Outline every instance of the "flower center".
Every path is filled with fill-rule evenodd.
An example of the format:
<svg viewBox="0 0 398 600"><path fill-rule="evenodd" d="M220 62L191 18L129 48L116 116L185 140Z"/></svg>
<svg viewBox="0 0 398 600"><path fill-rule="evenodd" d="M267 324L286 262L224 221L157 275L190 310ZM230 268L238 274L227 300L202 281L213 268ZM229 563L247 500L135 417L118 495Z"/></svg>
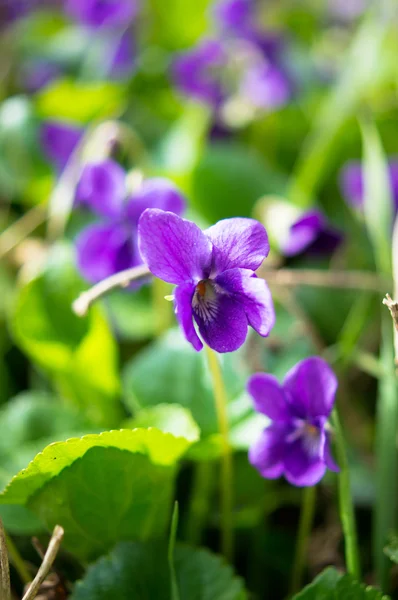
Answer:
<svg viewBox="0 0 398 600"><path fill-rule="evenodd" d="M306 421L299 419L296 424L296 428L288 437L287 441L293 442L301 438L305 451L311 456L316 456L320 452L321 438L321 432L320 428L313 424Z"/></svg>
<svg viewBox="0 0 398 600"><path fill-rule="evenodd" d="M208 280L201 280L196 286L192 301L192 307L197 316L206 323L213 320L217 315L218 311L218 307L216 286L212 281L207 279Z"/></svg>

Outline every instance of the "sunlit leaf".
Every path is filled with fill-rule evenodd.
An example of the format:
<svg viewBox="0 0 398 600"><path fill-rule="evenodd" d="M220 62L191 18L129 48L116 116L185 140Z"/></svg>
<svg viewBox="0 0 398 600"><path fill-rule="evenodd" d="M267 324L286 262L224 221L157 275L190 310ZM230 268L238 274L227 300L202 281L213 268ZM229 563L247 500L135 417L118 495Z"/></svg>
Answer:
<svg viewBox="0 0 398 600"><path fill-rule="evenodd" d="M124 103L124 91L122 86L116 83L108 82L76 82L67 79L58 80L44 89L36 96L36 105L39 115L45 119L67 119L85 124L92 119L99 119L117 115L122 111Z"/></svg>
<svg viewBox="0 0 398 600"><path fill-rule="evenodd" d="M28 507L50 529L57 523L65 528L65 546L81 557L97 556L107 551L119 540L144 539L161 535L167 525L177 462L191 444L187 439L166 434L156 429L137 429L106 432L52 444L36 457L27 467L14 477L0 498L1 504L21 504Z"/></svg>
<svg viewBox="0 0 398 600"><path fill-rule="evenodd" d="M119 381L116 367L117 357L116 345L100 307L95 305L87 317L81 318L74 314L71 307L73 301L85 287L83 283L77 275L73 262L73 253L70 247L64 244L55 247L43 272L20 289L16 301L13 313L12 326L14 336L18 344L30 357L36 363L50 373L63 396L69 399L77 406L84 407L93 422L115 423L120 410L118 405Z"/></svg>

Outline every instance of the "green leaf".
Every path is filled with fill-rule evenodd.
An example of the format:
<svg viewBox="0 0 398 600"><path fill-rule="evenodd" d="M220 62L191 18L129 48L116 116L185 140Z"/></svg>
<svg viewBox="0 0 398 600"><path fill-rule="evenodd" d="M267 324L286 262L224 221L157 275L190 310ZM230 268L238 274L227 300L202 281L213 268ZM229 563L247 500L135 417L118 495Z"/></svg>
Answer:
<svg viewBox="0 0 398 600"><path fill-rule="evenodd" d="M158 598L164 600L171 600L171 583L167 560L167 545L160 543L121 543L108 556L102 558L89 568L83 581L78 583L70 600L151 600ZM245 600L247 597L242 581L234 575L232 569L222 558L202 549L196 549L177 543L175 554L175 565L178 588L181 600Z"/></svg>
<svg viewBox="0 0 398 600"><path fill-rule="evenodd" d="M45 118L67 119L82 123L86 123L94 119L103 119L120 113L124 104L124 90L121 85L110 82L82 82L66 79L58 80L38 92L36 99L36 107L40 117Z"/></svg>
<svg viewBox="0 0 398 600"><path fill-rule="evenodd" d="M20 289L16 299L11 325L16 342L29 356L35 362L47 371L54 379L56 385L63 396L84 410L93 423L112 425L117 423L121 410L117 399L119 392L119 381L117 369L117 347L100 306L94 306L86 317L80 318L73 313L71 306L73 301L85 287L76 272L71 248L64 244L55 247L43 272Z"/></svg>
<svg viewBox="0 0 398 600"><path fill-rule="evenodd" d="M119 540L142 539L161 535L167 526L177 462L191 444L187 439L164 433L156 429L136 429L105 432L98 435L89 435L50 445L13 479L0 497L1 504L24 504L44 522L50 530L57 522L65 528L65 547L81 558L92 558L106 552Z"/></svg>
<svg viewBox="0 0 398 600"><path fill-rule="evenodd" d="M396 536L392 536L388 544L384 549L385 554L388 556L391 561L397 564L398 564L398 537Z"/></svg>
<svg viewBox="0 0 398 600"><path fill-rule="evenodd" d="M171 330L139 353L126 365L123 378L126 401L133 412L159 404L177 404L189 409L204 436L218 432L211 381L204 353L196 353L178 330ZM241 393L245 386L247 375L246 368L239 353L222 356L224 378L227 388L228 397L230 402Z"/></svg>
<svg viewBox="0 0 398 600"><path fill-rule="evenodd" d="M250 216L254 205L259 198L265 194L283 194L285 182L281 175L269 169L261 157L255 153L250 153L245 147L229 143L217 143L210 145L192 173L192 201L199 212L211 222L224 218L238 215L243 216Z"/></svg>
<svg viewBox="0 0 398 600"><path fill-rule="evenodd" d="M177 546L175 557L175 566L180 594L181 599L188 598L191 600L245 600L247 597L242 580L234 576L232 568L226 564L222 557L215 555L204 549L196 549L183 545Z"/></svg>
<svg viewBox="0 0 398 600"><path fill-rule="evenodd" d="M312 583L307 586L298 594L292 600L388 600L388 597L383 595L381 591L357 582L349 575L344 575L336 570L335 568L329 567L318 576Z"/></svg>
<svg viewBox="0 0 398 600"><path fill-rule="evenodd" d="M90 424L85 420L83 416L71 407L63 405L59 399L45 392L30 391L19 394L0 409L0 430L2 434L0 440L0 455L9 454L15 455L22 446L31 443L39 442L43 439L48 440L52 437L55 442L66 433L70 436L72 433L81 432L90 428Z"/></svg>
<svg viewBox="0 0 398 600"><path fill-rule="evenodd" d="M177 404L159 404L155 406L140 410L135 418L131 419L124 423L124 427L129 428L140 428L154 427L166 433L170 433L176 436L181 436L191 441L197 441L200 436L200 431L198 426L192 416L191 412L187 409Z"/></svg>

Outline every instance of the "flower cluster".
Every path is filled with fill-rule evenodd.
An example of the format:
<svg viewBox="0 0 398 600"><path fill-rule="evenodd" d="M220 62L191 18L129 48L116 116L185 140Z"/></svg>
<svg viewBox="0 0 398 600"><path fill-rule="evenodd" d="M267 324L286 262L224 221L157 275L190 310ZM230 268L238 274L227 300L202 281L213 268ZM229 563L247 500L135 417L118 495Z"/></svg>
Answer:
<svg viewBox="0 0 398 600"><path fill-rule="evenodd" d="M282 106L289 100L292 94L292 84L283 62L284 43L280 35L274 33L259 31L256 25L254 1L250 0L223 0L215 6L214 14L219 30L219 36L212 39L204 39L194 48L178 56L173 65L173 76L176 86L183 94L197 99L213 107L222 121L231 122L249 118L262 111L270 111Z"/></svg>
<svg viewBox="0 0 398 600"><path fill-rule="evenodd" d="M268 336L274 324L274 310L271 295L265 281L255 276L255 270L259 268L269 251L268 236L263 226L255 220L242 218L224 219L203 232L196 224L169 212L149 209L142 214L139 223L139 247L142 257L154 275L177 286L174 292L176 315L185 336L198 352L204 346L195 329L194 320L204 342L218 352L230 352L239 348L245 341L249 324L262 336Z"/></svg>
<svg viewBox="0 0 398 600"><path fill-rule="evenodd" d="M338 471L331 452L330 430L327 421L333 407L337 386L337 379L330 367L322 358L310 357L298 363L287 374L282 385L271 375L260 373L255 374L249 379L248 390L253 399L255 410L267 416L272 421L251 447L249 453L249 460L262 476L271 479L284 475L289 482L297 486L314 486L324 475L327 468Z"/></svg>
<svg viewBox="0 0 398 600"><path fill-rule="evenodd" d="M363 209L364 197L364 178L362 164L358 161L349 161L343 168L340 174L340 187L343 196L350 205L361 210ZM395 211L398 211L398 159L393 159L388 162L388 171L389 179Z"/></svg>
<svg viewBox="0 0 398 600"><path fill-rule="evenodd" d="M77 187L75 204L89 210L97 217L96 221L82 230L76 241L78 267L83 276L89 281L94 283L120 271L143 263L137 245L137 228L141 213L148 208L158 208L180 214L184 211L185 205L184 199L176 187L170 181L160 178L145 179L132 193L128 192L125 172L114 160L106 160L101 162L86 164Z"/></svg>

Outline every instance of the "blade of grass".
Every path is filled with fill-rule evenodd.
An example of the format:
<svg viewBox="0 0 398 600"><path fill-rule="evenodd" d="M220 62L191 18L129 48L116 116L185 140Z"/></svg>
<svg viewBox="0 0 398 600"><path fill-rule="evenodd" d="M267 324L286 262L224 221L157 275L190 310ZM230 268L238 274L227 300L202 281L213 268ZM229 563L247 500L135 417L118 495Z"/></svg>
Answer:
<svg viewBox="0 0 398 600"><path fill-rule="evenodd" d="M373 554L378 582L385 591L387 587L389 566L383 550L388 538L396 523L396 497L397 461L396 436L398 419L397 384L394 366L394 354L391 321L387 311L382 317L380 361L383 366L383 374L379 380L378 399L376 415L376 497L373 527ZM378 273L392 278L392 230L393 204L386 160L378 133L374 125L367 120L361 123L364 154L364 177L365 197L364 208L366 225L373 247Z"/></svg>
<svg viewBox="0 0 398 600"><path fill-rule="evenodd" d="M361 103L368 95L371 90L376 89L383 83L394 79L396 75L392 59L386 60L393 53L385 52L392 26L392 20L381 10L381 6L374 6L378 14L370 13L359 29L347 54L347 59L340 77L321 105L319 110L313 121L313 125L299 157L290 183L289 196L294 203L303 207L309 206L328 168L333 168L334 159L339 154L332 151L347 120L353 117Z"/></svg>

